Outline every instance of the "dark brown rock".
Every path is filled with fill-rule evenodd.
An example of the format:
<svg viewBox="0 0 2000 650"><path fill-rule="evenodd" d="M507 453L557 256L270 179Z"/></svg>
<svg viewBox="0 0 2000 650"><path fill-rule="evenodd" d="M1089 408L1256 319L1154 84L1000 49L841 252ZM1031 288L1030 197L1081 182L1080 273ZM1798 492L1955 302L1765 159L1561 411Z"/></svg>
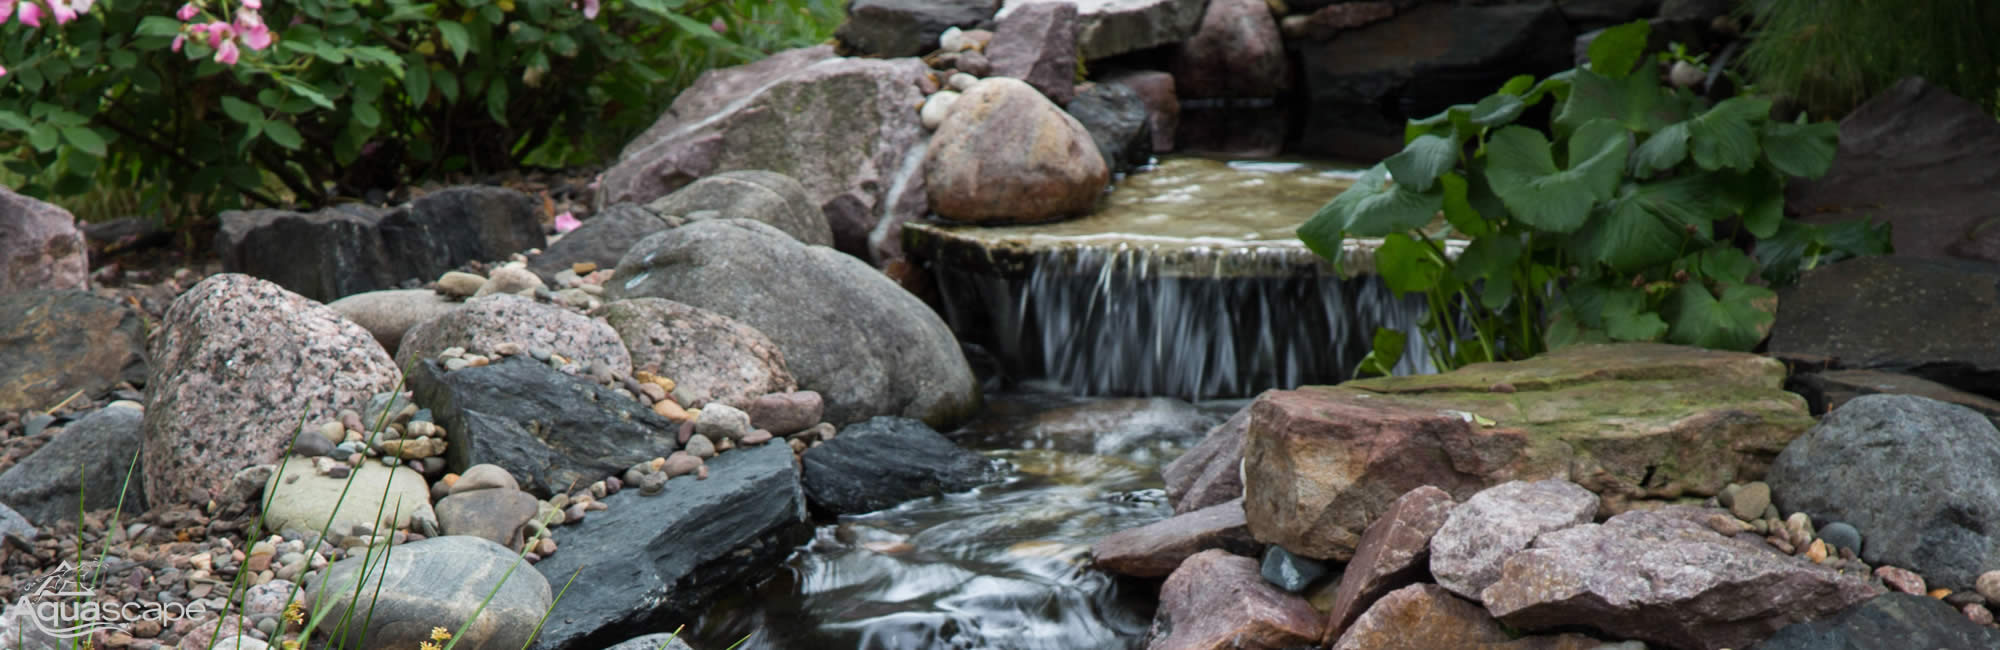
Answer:
<svg viewBox="0 0 2000 650"><path fill-rule="evenodd" d="M1320 636L1323 617L1302 598L1285 593L1261 579L1258 561L1219 550L1207 550L1190 557L1165 580L1149 650L1220 650L1226 648L1284 648L1313 644Z"/></svg>
<svg viewBox="0 0 2000 650"><path fill-rule="evenodd" d="M1315 40L1327 40L1344 31L1386 20L1395 14L1395 8L1390 2L1376 1L1357 1L1340 3L1320 8L1309 15L1305 23L1306 37Z"/></svg>
<svg viewBox="0 0 2000 650"><path fill-rule="evenodd" d="M1338 386L1267 392L1254 403L1244 449L1246 476L1246 515L1258 539L1309 557L1347 561L1365 527L1397 497L1411 489L1431 484L1463 500L1483 488L1513 480L1567 479L1599 495L1610 512L1623 511L1634 499L1713 495L1728 483L1762 475L1785 445L1812 425L1801 398L1782 390L1783 364L1761 356L1655 344L1574 345L1528 361L1475 365L1445 374L1360 380ZM1516 386L1516 393L1493 393L1489 388L1502 381ZM1474 415L1492 422L1492 426L1471 422Z"/></svg>
<svg viewBox="0 0 2000 650"><path fill-rule="evenodd" d="M1370 525L1360 539L1356 553L1342 573L1328 617L1329 623L1323 643L1330 645L1338 640L1349 626L1384 595L1419 581L1429 574L1430 544L1432 537L1445 522L1455 503L1449 494L1435 487L1425 486L1406 493L1390 504L1387 510Z"/></svg>
<svg viewBox="0 0 2000 650"><path fill-rule="evenodd" d="M335 413L344 409L364 410L371 395L394 389L398 368L367 331L323 306L266 281L239 274L218 274L200 282L174 300L150 343L151 374L148 383L144 430L144 491L153 506L225 500L229 477L245 467L275 462L291 438L303 413Z"/></svg>
<svg viewBox="0 0 2000 650"><path fill-rule="evenodd" d="M2000 262L2000 230L1988 226L2000 217L2000 125L1988 110L1917 78L1901 81L1855 110L1841 121L1838 149L1830 172L1821 179L1791 183L1787 191L1787 211L1810 223L1838 223L1861 219L1892 224L1893 248L1898 255Z"/></svg>
<svg viewBox="0 0 2000 650"><path fill-rule="evenodd" d="M1243 440L1249 424L1251 407L1246 406L1224 422L1212 428L1201 442L1171 463L1162 471L1169 501L1174 504L1176 513L1187 513L1241 497L1243 493L1241 461Z"/></svg>
<svg viewBox="0 0 2000 650"><path fill-rule="evenodd" d="M1846 575L1803 560L1770 552L1759 544L1724 537L1686 517L1637 510L1616 516L1601 524L1587 524L1544 534L1529 548L1508 558L1501 578L1480 594L1489 611L1510 626L1531 630L1587 625L1614 637L1637 639L1670 647L1747 647L1793 623L1821 618L1882 594L1882 590L1860 577Z"/></svg>
<svg viewBox="0 0 2000 650"><path fill-rule="evenodd" d="M1022 4L1000 19L986 53L990 60L990 75L1016 78L1032 86L1058 105L1069 103L1074 98L1077 63L1077 5L1065 1Z"/></svg>
<svg viewBox="0 0 2000 650"><path fill-rule="evenodd" d="M1054 0L1077 5L1081 27L1077 37L1079 53L1085 60L1097 60L1129 52L1144 50L1185 41L1194 34L1199 23L1206 0ZM1049 0L1010 0L1001 13L1002 17L1020 6Z"/></svg>
<svg viewBox="0 0 2000 650"><path fill-rule="evenodd" d="M1194 36L1181 44L1171 67L1180 96L1192 98L1271 98L1290 85L1290 72L1277 23L1263 0L1209 0L1199 29Z"/></svg>
<svg viewBox="0 0 2000 650"><path fill-rule="evenodd" d="M85 398L96 397L122 380L145 383L145 332L141 314L123 304L82 291L30 290L0 296L0 410L48 409L80 389Z"/></svg>
<svg viewBox="0 0 2000 650"><path fill-rule="evenodd" d="M976 223L1044 222L1077 216L1091 210L1109 181L1109 171L1092 138L1082 125L1024 82L1006 77L991 77L976 84L960 98L932 139L923 167L932 208L943 218Z"/></svg>
<svg viewBox="0 0 2000 650"><path fill-rule="evenodd" d="M1514 637L1477 604L1460 598L1441 587L1430 584L1413 584L1388 593L1362 614L1332 647L1336 650L1437 650L1449 648L1456 650L1595 650L1604 644L1600 640L1577 634Z"/></svg>
<svg viewBox="0 0 2000 650"><path fill-rule="evenodd" d="M836 30L835 36L856 54L884 57L902 57L917 56L938 48L940 34L950 27L971 28L991 18L999 8L1000 0L854 0L848 4L848 20Z"/></svg>
<svg viewBox="0 0 2000 650"><path fill-rule="evenodd" d="M0 187L0 295L31 289L59 290L88 288L88 250L83 233L76 228L74 216L59 206L16 193L9 188Z"/></svg>
<svg viewBox="0 0 2000 650"><path fill-rule="evenodd" d="M434 508L438 523L445 535L469 535L483 538L519 551L524 543L527 524L538 512L537 500L529 493L515 489L489 489L456 493L438 502Z"/></svg>
<svg viewBox="0 0 2000 650"><path fill-rule="evenodd" d="M662 298L636 298L611 302L591 312L591 316L609 324L631 354L632 368L672 379L676 384L675 394L688 399L682 406L694 409L715 401L743 409L764 394L797 390L797 384L779 347L760 331L740 321L706 310Z"/></svg>
<svg viewBox="0 0 2000 650"><path fill-rule="evenodd" d="M1241 500L1237 499L1106 536L1093 545L1092 552L1096 567L1113 573L1142 577L1160 577L1169 575L1188 558L1202 551L1220 549L1237 555L1252 556L1257 554L1262 546L1250 537L1243 513Z"/></svg>
<svg viewBox="0 0 2000 650"><path fill-rule="evenodd" d="M1830 357L1838 367L1902 371L1986 396L2000 396L2000 347L1975 337L1948 334L2000 330L2000 265L1949 259L1923 259L1898 255L1847 260L1804 273L1798 285L1782 292L1768 348L1773 355Z"/></svg>
<svg viewBox="0 0 2000 650"><path fill-rule="evenodd" d="M1823 415L1862 395L1887 393L1917 395L1974 409L2000 425L2000 400L1958 390L1949 386L1906 374L1872 370L1836 370L1795 375L1788 380L1787 388L1806 397L1814 414Z"/></svg>
<svg viewBox="0 0 2000 650"><path fill-rule="evenodd" d="M772 435L785 436L805 430L820 422L823 415L823 398L819 393L812 391L796 391L792 392L776 392L757 397L751 402L746 410L750 417L752 426L767 431Z"/></svg>

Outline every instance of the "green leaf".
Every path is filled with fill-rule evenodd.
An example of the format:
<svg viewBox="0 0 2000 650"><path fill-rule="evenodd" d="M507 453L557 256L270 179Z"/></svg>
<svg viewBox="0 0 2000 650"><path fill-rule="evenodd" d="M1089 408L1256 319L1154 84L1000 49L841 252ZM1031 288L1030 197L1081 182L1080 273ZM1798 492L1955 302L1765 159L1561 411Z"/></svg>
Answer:
<svg viewBox="0 0 2000 650"><path fill-rule="evenodd" d="M1820 178L1829 170L1835 157L1838 129L1832 122L1803 123L1771 122L1765 126L1761 140L1764 156L1773 168L1787 175L1812 179Z"/></svg>
<svg viewBox="0 0 2000 650"><path fill-rule="evenodd" d="M1717 181L1705 175L1692 175L1641 184L1627 184L1599 219L1593 221L1574 236L1572 245L1578 257L1607 265L1620 274L1628 274L1675 259L1690 238L1703 243L1710 237L1711 223L1731 213L1715 187Z"/></svg>
<svg viewBox="0 0 2000 650"><path fill-rule="evenodd" d="M1526 104L1518 95L1504 93L1490 95L1478 102L1471 110L1469 116L1471 122L1482 127L1491 127L1504 125L1513 122L1526 109Z"/></svg>
<svg viewBox="0 0 2000 650"><path fill-rule="evenodd" d="M335 105L321 92L312 86L300 81L290 78L285 78L285 86L294 93L311 101L315 104L325 109L331 110L335 109Z"/></svg>
<svg viewBox="0 0 2000 650"><path fill-rule="evenodd" d="M1745 172L1755 166L1759 149L1755 123L1767 118L1770 108L1769 101L1739 96L1724 100L1708 111L1688 121L1691 153L1697 165L1707 170L1733 169Z"/></svg>
<svg viewBox="0 0 2000 650"><path fill-rule="evenodd" d="M459 95L459 81L450 68L440 68L433 71L432 82L438 90L447 103L456 103Z"/></svg>
<svg viewBox="0 0 2000 650"><path fill-rule="evenodd" d="M108 56L108 60L112 66L118 69L128 69L134 67L138 64L138 58L137 54L129 50L113 50Z"/></svg>
<svg viewBox="0 0 2000 650"><path fill-rule="evenodd" d="M336 65L340 65L345 64L348 60L348 56L339 48L325 42L321 42L314 48L314 52L320 59Z"/></svg>
<svg viewBox="0 0 2000 650"><path fill-rule="evenodd" d="M423 106L429 96L431 75L428 65L420 59L412 61L407 69L404 85L404 89L414 106Z"/></svg>
<svg viewBox="0 0 2000 650"><path fill-rule="evenodd" d="M1634 151L1633 162L1635 175L1642 177L1651 177L1659 172L1672 169L1686 159L1689 133L1687 123L1683 122L1665 127L1652 135Z"/></svg>
<svg viewBox="0 0 2000 650"><path fill-rule="evenodd" d="M1598 119L1613 119L1630 131L1651 133L1686 118L1685 103L1660 88L1654 64L1649 61L1640 66L1638 70L1622 79L1614 79L1586 70L1576 70L1571 91L1556 113L1553 121L1557 134L1571 133L1586 123Z"/></svg>
<svg viewBox="0 0 2000 650"><path fill-rule="evenodd" d="M1489 140L1486 172L1494 191L1518 220L1540 230L1559 233L1573 232L1583 225L1595 203L1610 198L1621 178L1625 159L1630 146L1629 134L1613 121L1600 119L1585 124L1569 142L1569 160L1573 163L1567 171L1556 167L1550 145L1539 132L1524 127L1510 126L1502 129Z"/></svg>
<svg viewBox="0 0 2000 650"><path fill-rule="evenodd" d="M497 122L502 125L507 125L508 87L505 82L497 82L489 85L486 94L486 102L489 114Z"/></svg>
<svg viewBox="0 0 2000 650"><path fill-rule="evenodd" d="M1443 190L1442 209L1448 222L1455 231L1464 236L1476 238L1486 236L1491 230L1491 226L1470 201L1468 180L1456 173L1448 172L1439 177L1439 184Z"/></svg>
<svg viewBox="0 0 2000 650"><path fill-rule="evenodd" d="M150 36L171 38L179 34L183 26L182 22L172 17L161 15L148 15L143 17L134 32L134 36Z"/></svg>
<svg viewBox="0 0 2000 650"><path fill-rule="evenodd" d="M1612 339L1620 341L1654 341L1668 332L1668 325L1658 314L1649 309L1645 293L1638 289L1618 289L1605 293L1601 309L1606 333Z"/></svg>
<svg viewBox="0 0 2000 650"><path fill-rule="evenodd" d="M299 150L303 144L303 140L299 132L291 124L281 121L274 120L262 122L266 137L287 150Z"/></svg>
<svg viewBox="0 0 2000 650"><path fill-rule="evenodd" d="M1397 184L1409 187L1419 192L1429 191L1440 175L1450 170L1457 160L1458 148L1453 139L1432 134L1427 134L1419 137L1409 143L1404 150L1386 159L1384 164Z"/></svg>
<svg viewBox="0 0 2000 650"><path fill-rule="evenodd" d="M1425 292L1438 286L1444 270L1443 262L1430 244L1418 240L1405 233L1397 232L1383 236L1383 243L1375 252L1375 271L1390 289L1400 295L1413 292Z"/></svg>
<svg viewBox="0 0 2000 650"><path fill-rule="evenodd" d="M60 133L56 124L44 123L37 126L29 135L29 142L38 152L47 153L53 151L60 142Z"/></svg>
<svg viewBox="0 0 2000 650"><path fill-rule="evenodd" d="M62 127L61 132L61 137L71 145L84 152L97 157L102 157L106 155L106 143L103 137L94 130L83 126Z"/></svg>
<svg viewBox="0 0 2000 650"><path fill-rule="evenodd" d="M351 114L356 121L368 128L373 129L380 125L381 116L380 112L373 103L365 102L356 102L351 107Z"/></svg>
<svg viewBox="0 0 2000 650"><path fill-rule="evenodd" d="M1428 224L1441 207L1442 197L1440 192L1418 193L1389 181L1386 166L1379 164L1362 174L1355 183L1324 206L1298 230L1299 237L1311 250L1323 257L1337 262L1342 259L1341 242L1346 235L1373 237L1418 228Z"/></svg>
<svg viewBox="0 0 2000 650"><path fill-rule="evenodd" d="M239 123L250 124L264 121L263 111L250 103L235 97L226 96L221 99L221 106L225 114Z"/></svg>
<svg viewBox="0 0 2000 650"><path fill-rule="evenodd" d="M468 52L471 42L470 36L463 25L453 22L440 21L435 24L441 36L455 57L458 63L463 64L465 57Z"/></svg>
<svg viewBox="0 0 2000 650"><path fill-rule="evenodd" d="M1492 279L1499 276L1511 276L1513 270L1524 252L1524 247L1519 237L1505 234L1474 239L1460 254L1453 264L1453 273L1462 281L1468 283Z"/></svg>
<svg viewBox="0 0 2000 650"><path fill-rule="evenodd" d="M1716 247L1699 252L1694 257L1693 266L1701 278L1722 281L1728 284L1744 284L1755 270L1755 264L1748 255L1733 247Z"/></svg>
<svg viewBox="0 0 2000 650"><path fill-rule="evenodd" d="M1719 299L1702 283L1690 282L1683 285L1670 296L1665 306L1671 325L1667 336L1670 342L1716 349L1748 351L1761 341L1765 332L1763 327L1774 320L1776 294L1765 288L1748 285L1732 285L1727 287Z"/></svg>
<svg viewBox="0 0 2000 650"><path fill-rule="evenodd" d="M1393 368L1401 359L1407 345L1407 335L1400 331L1387 328L1377 328L1371 342L1371 351L1356 365L1355 378L1367 375L1386 376L1393 374Z"/></svg>
<svg viewBox="0 0 2000 650"><path fill-rule="evenodd" d="M1520 96L1532 89L1536 82L1535 78L1531 75L1522 74L1511 78L1496 92L1500 94Z"/></svg>
<svg viewBox="0 0 2000 650"><path fill-rule="evenodd" d="M34 130L34 126L28 119L13 111L0 110L0 129L15 132L26 132Z"/></svg>
<svg viewBox="0 0 2000 650"><path fill-rule="evenodd" d="M1650 23L1643 19L1605 29L1589 44L1587 51L1590 71L1614 79L1621 79L1627 76L1642 57L1645 50L1650 32Z"/></svg>

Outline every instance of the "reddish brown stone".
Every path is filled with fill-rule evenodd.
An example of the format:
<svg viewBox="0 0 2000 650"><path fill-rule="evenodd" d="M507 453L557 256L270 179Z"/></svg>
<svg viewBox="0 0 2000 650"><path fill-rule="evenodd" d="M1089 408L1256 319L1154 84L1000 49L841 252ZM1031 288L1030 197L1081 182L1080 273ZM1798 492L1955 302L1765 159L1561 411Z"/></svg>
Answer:
<svg viewBox="0 0 2000 650"><path fill-rule="evenodd" d="M1324 7L1311 14L1306 21L1306 37L1316 40L1327 40L1341 32L1388 19L1395 14L1394 6L1390 2L1376 1L1338 3Z"/></svg>
<svg viewBox="0 0 2000 650"><path fill-rule="evenodd" d="M1248 556L1257 554L1261 546L1249 534L1239 498L1228 502L1169 518L1152 524L1115 533L1098 541L1091 549L1097 568L1119 574L1143 577L1168 576L1190 556L1209 549L1222 549L1235 554Z"/></svg>
<svg viewBox="0 0 2000 650"><path fill-rule="evenodd" d="M79 290L88 288L87 250L85 236L76 228L74 216L59 206L16 193L5 187L0 187L0 295L28 289Z"/></svg>
<svg viewBox="0 0 2000 650"><path fill-rule="evenodd" d="M1045 2L1019 5L1000 18L986 54L990 59L990 75L1016 78L1028 83L1057 104L1067 104L1074 98L1077 57L1078 10L1076 4L1064 2Z"/></svg>
<svg viewBox="0 0 2000 650"><path fill-rule="evenodd" d="M1348 626L1385 594L1421 580L1428 572L1430 539L1445 522L1455 502L1449 494L1433 486L1423 486L1405 494L1390 504L1387 511L1368 527L1360 539L1356 553L1342 575L1329 615L1329 625L1323 643L1330 644L1338 640Z"/></svg>
<svg viewBox="0 0 2000 650"><path fill-rule="evenodd" d="M1078 216L1092 209L1109 181L1109 170L1085 127L1025 82L1006 77L991 77L977 83L961 97L933 137L923 167L931 207L941 217L973 223L1043 222Z"/></svg>
<svg viewBox="0 0 2000 650"><path fill-rule="evenodd" d="M1162 471L1169 501L1174 504L1176 513L1187 513L1241 497L1243 493L1241 465L1243 438L1248 427L1250 408L1246 406L1224 422L1211 429L1201 442L1171 463Z"/></svg>
<svg viewBox="0 0 2000 650"><path fill-rule="evenodd" d="M1301 597L1287 594L1262 579L1257 560L1209 549L1191 557L1170 575L1162 588L1158 617L1149 650L1202 650L1287 648L1312 644L1321 636L1323 617Z"/></svg>
<svg viewBox="0 0 2000 650"><path fill-rule="evenodd" d="M1171 67L1181 97L1215 98L1261 98L1274 96L1289 85L1289 67L1278 26L1264 0L1209 0L1198 32L1181 45Z"/></svg>
<svg viewBox="0 0 2000 650"><path fill-rule="evenodd" d="M1384 596L1358 618L1333 647L1337 650L1580 650L1599 648L1604 642L1582 635L1511 637L1504 628L1476 604L1457 597L1441 587L1431 584L1414 584L1393 591Z"/></svg>
<svg viewBox="0 0 2000 650"><path fill-rule="evenodd" d="M1179 126L1180 105L1173 76L1165 71L1144 70L1115 73L1104 78L1099 83L1113 83L1127 86L1136 92L1148 108L1148 126L1153 138L1153 151L1157 154L1169 153L1175 150L1175 134Z"/></svg>

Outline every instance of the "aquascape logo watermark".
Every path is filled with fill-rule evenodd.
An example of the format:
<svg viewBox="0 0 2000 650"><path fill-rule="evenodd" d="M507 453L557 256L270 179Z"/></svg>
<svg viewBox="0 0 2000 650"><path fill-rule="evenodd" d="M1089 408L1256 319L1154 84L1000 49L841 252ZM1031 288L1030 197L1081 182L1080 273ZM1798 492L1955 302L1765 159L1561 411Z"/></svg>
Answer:
<svg viewBox="0 0 2000 650"><path fill-rule="evenodd" d="M99 599L94 591L83 587L84 581L95 579L97 563L90 561L75 566L65 561L20 596L6 612L10 626L18 627L30 622L42 633L55 638L81 637L101 631L119 631L139 621L154 621L166 625L183 618L198 618L207 613L206 605L199 601L189 604L146 601L119 602Z"/></svg>

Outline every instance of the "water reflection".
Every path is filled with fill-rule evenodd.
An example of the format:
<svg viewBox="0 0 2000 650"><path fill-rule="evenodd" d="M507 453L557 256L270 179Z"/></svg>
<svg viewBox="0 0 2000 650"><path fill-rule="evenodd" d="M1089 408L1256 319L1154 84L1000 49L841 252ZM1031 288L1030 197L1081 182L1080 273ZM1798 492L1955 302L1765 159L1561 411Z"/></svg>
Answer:
<svg viewBox="0 0 2000 650"><path fill-rule="evenodd" d="M1107 534L1169 516L1158 469L1241 406L1240 400L1194 405L1172 399L1093 399L1037 393L992 396L982 417L951 437L1011 465L1006 480L973 491L914 502L821 527L777 579L720 603L691 630L699 648L722 648L748 636L742 648L1129 648L1143 645L1158 585L1115 578L1088 567L1088 545Z"/></svg>

